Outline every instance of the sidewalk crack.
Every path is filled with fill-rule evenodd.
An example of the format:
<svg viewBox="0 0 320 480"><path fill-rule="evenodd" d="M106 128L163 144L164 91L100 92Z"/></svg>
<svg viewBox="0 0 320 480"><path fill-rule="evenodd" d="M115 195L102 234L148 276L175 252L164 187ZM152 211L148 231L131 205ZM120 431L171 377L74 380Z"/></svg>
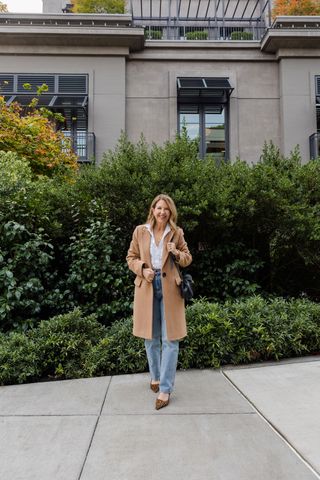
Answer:
<svg viewBox="0 0 320 480"><path fill-rule="evenodd" d="M316 478L320 480L320 475L304 456L292 445L287 437L261 412L243 391L226 375L222 367L220 371L224 377L237 392L247 401L264 422L281 438L284 442L296 455L311 471L316 477Z"/></svg>
<svg viewBox="0 0 320 480"><path fill-rule="evenodd" d="M81 469L78 479L79 480L81 479L84 468L90 451L91 447L97 428L104 406L113 376L112 378L112 375L108 384L100 410L99 414L98 414L97 418L91 437L86 453Z"/></svg>

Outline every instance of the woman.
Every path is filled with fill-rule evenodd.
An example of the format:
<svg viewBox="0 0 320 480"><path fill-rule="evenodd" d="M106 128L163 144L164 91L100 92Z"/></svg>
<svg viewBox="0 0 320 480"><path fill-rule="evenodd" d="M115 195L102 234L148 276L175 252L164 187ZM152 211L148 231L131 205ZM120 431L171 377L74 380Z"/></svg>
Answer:
<svg viewBox="0 0 320 480"><path fill-rule="evenodd" d="M176 226L177 216L177 211L173 201L168 195L160 194L152 201L146 224L136 227L127 255L127 262L130 269L136 274L133 316L133 335L145 338L145 345L151 378L150 387L155 393L159 392L155 407L157 410L168 405L174 383L179 349L179 340L187 335L184 300L181 296L179 287L181 280L176 263L185 268L193 260L185 241L182 229ZM160 346L160 338L162 342L162 353Z"/></svg>

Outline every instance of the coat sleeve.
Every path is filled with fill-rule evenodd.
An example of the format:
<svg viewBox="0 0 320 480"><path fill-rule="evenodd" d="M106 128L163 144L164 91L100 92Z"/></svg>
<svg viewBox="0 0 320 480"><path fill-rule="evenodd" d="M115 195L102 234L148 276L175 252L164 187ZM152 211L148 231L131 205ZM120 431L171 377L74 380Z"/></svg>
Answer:
<svg viewBox="0 0 320 480"><path fill-rule="evenodd" d="M180 229L180 233L178 239L176 247L179 253L179 255L176 261L181 267L186 267L191 264L192 260L192 256L188 248L187 243L184 238L184 234L182 229Z"/></svg>
<svg viewBox="0 0 320 480"><path fill-rule="evenodd" d="M142 269L145 263L141 260L140 255L140 251L138 235L138 226L134 231L133 235L128 252L126 258L126 259L129 269L139 276L142 277Z"/></svg>

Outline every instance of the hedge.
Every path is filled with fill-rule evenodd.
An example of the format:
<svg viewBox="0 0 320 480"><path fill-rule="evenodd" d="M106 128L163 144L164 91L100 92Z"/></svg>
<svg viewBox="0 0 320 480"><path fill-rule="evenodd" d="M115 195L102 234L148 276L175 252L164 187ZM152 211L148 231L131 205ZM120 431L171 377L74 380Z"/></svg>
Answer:
<svg viewBox="0 0 320 480"><path fill-rule="evenodd" d="M208 38L208 31L206 30L199 30L195 31L187 32L185 36L187 40L207 40Z"/></svg>
<svg viewBox="0 0 320 480"><path fill-rule="evenodd" d="M149 40L153 40L151 39L157 40L162 39L163 34L162 30L145 29L144 34L146 39Z"/></svg>
<svg viewBox="0 0 320 480"><path fill-rule="evenodd" d="M231 33L231 40L253 40L253 34L252 32L240 31L235 31Z"/></svg>
<svg viewBox="0 0 320 480"><path fill-rule="evenodd" d="M238 364L320 353L320 305L305 299L264 298L260 296L253 296L245 299L220 303L211 303L204 300L195 301L187 308L188 336L180 343L179 368L217 368L225 364ZM10 332L6 334L0 334L0 385L31 382L44 379L53 379L76 378L117 374L134 373L148 371L143 339L132 336L132 318L117 321L110 327L104 327L99 323L94 315L84 316L78 308L72 312L47 320L41 321L37 327L24 332Z"/></svg>
<svg viewBox="0 0 320 480"><path fill-rule="evenodd" d="M84 167L70 182L59 178L33 178L27 164L15 155L0 152L0 332L16 328L23 331L38 322L80 307L84 315L96 314L99 321L105 325L130 315L133 292L133 276L127 267L125 259L134 226L145 222L149 203L160 191L171 195L176 202L179 214L178 223L183 229L194 260L189 269L195 280L197 298L205 297L214 302L255 294L297 297L304 295L313 300L320 300L320 159L302 165L298 150L285 159L272 143L264 146L260 160L253 166L239 160L233 163L217 163L213 158L199 159L197 141L190 140L184 131L181 136L161 146L147 144L143 139L133 144L123 135L115 149L106 154L101 165Z"/></svg>

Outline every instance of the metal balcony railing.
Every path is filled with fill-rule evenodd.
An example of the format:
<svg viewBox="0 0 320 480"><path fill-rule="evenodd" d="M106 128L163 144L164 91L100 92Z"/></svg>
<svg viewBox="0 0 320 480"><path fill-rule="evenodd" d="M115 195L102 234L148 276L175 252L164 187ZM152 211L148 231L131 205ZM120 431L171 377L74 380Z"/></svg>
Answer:
<svg viewBox="0 0 320 480"><path fill-rule="evenodd" d="M320 132L312 134L309 138L310 150L310 158L313 159L320 158Z"/></svg>
<svg viewBox="0 0 320 480"><path fill-rule="evenodd" d="M95 156L96 143L95 138L95 134L92 132L82 131L78 131L75 133L70 132L72 131L64 130L63 133L66 137L71 140L71 144L74 151L78 157L78 162L83 163L90 163L94 162Z"/></svg>
<svg viewBox="0 0 320 480"><path fill-rule="evenodd" d="M219 41L224 40L229 40L240 41L247 40L260 41L266 32L266 27L264 26L248 25L242 26L235 23L227 25L212 25L213 22L209 21L204 22L204 21L199 22L196 26L194 21L190 25L186 22L182 25L175 26L151 25L145 27L145 39L150 40L215 40Z"/></svg>

